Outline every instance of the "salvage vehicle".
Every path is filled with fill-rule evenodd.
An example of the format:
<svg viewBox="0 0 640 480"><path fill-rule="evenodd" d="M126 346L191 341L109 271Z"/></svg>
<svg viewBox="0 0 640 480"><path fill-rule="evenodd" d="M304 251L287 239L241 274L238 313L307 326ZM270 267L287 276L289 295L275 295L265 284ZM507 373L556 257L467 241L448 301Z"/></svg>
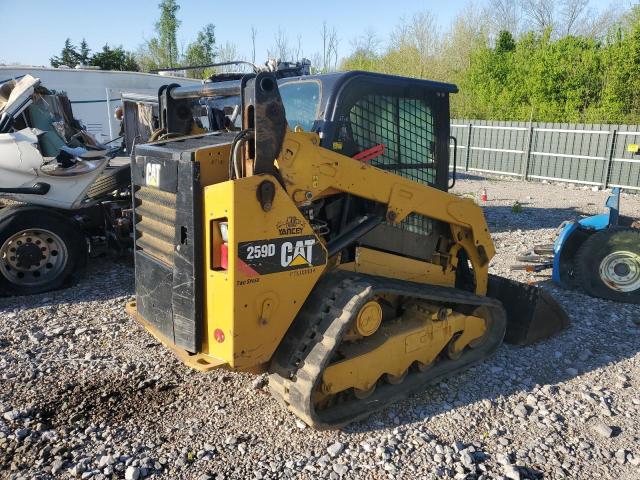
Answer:
<svg viewBox="0 0 640 480"><path fill-rule="evenodd" d="M546 290L489 275L489 263L496 252L482 209L471 200L447 193L455 178L455 154L452 179L449 172L450 125L449 96L457 91L455 85L365 72L350 72L279 79L272 72L262 72L231 81L197 87L170 85L162 90L159 108L164 140L135 146L132 162L135 258L135 300L126 307L131 315L189 366L204 371L222 367L242 371L269 372L269 389L282 405L312 427L320 429L338 428L478 363L497 351L504 339L522 345L547 338L568 325L567 315ZM170 138L190 100L223 94L236 94L241 100L241 131L222 131Z"/></svg>
<svg viewBox="0 0 640 480"><path fill-rule="evenodd" d="M130 193L130 172L128 155L117 156L121 148L100 144L74 119L69 100L65 94L52 92L42 86L39 79L26 75L17 81L11 80L0 85L0 197L6 205L0 211L0 292L4 294L30 294L44 292L71 284L86 263L87 256L106 247L121 253L131 247Z"/></svg>
<svg viewBox="0 0 640 480"><path fill-rule="evenodd" d="M615 187L605 203L606 212L575 220L564 221L560 226L553 244L536 245L533 250L515 258L519 263L512 266L511 270L522 270L534 273L551 270L553 281L559 286L569 289L579 289L594 297L625 303L640 304L640 221L620 215L620 200L621 188Z"/></svg>
<svg viewBox="0 0 640 480"><path fill-rule="evenodd" d="M203 83L203 80L193 79L177 76L171 76L169 71L156 74L138 72L102 70L94 66L80 66L72 68L62 66L55 68L18 65L0 65L0 84L12 79L17 80L27 75L37 78L50 90L58 92L65 92L70 101L75 116L85 127L86 131L94 136L99 142L106 143L119 137L119 123L112 113L121 103L121 97L123 93L150 95L155 95L162 85L179 80L184 85L195 85Z"/></svg>

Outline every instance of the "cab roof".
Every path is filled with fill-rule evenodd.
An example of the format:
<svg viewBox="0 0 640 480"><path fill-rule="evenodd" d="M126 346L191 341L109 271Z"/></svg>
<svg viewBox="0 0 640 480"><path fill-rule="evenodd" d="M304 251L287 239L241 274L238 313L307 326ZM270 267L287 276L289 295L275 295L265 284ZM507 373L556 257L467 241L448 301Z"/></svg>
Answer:
<svg viewBox="0 0 640 480"><path fill-rule="evenodd" d="M299 81L320 81L327 90L332 91L355 79L364 79L378 83L393 85L409 85L418 87L429 90L452 94L459 92L458 87L454 84L422 79L364 71L354 70L356 71L341 72L284 78L278 81L282 84Z"/></svg>

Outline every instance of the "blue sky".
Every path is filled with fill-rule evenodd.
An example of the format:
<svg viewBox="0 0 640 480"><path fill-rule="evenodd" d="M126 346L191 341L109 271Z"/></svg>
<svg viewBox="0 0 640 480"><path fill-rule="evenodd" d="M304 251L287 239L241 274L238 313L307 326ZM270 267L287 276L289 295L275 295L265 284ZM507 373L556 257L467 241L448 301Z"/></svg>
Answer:
<svg viewBox="0 0 640 480"><path fill-rule="evenodd" d="M286 32L291 44L297 43L297 37L301 34L304 55L308 57L322 50L320 29L324 20L336 28L340 42L339 52L341 56L349 53L352 39L368 28L373 28L382 40L388 35L401 18L426 9L435 12L442 27L446 28L454 17L463 12L469 0L323 0L314 2L282 0L271 2L249 0L216 2L212 1L179 0L181 8L178 14L182 24L178 34L178 45L186 46L205 23L215 23L218 43L231 41L237 44L241 56L250 59L251 53L250 29L253 24L257 29L257 63L266 60L268 48L274 44L274 36L280 26ZM59 53L66 37L70 37L76 45L85 37L93 51L107 43L113 46L121 44L128 50L134 50L154 33L154 23L158 16L157 0L96 0L49 2L42 0L0 0L2 27L0 31L0 63L19 63L33 65L48 65L50 57ZM592 7L599 8L607 6L611 0L592 0ZM476 0L476 4L483 4L482 0Z"/></svg>

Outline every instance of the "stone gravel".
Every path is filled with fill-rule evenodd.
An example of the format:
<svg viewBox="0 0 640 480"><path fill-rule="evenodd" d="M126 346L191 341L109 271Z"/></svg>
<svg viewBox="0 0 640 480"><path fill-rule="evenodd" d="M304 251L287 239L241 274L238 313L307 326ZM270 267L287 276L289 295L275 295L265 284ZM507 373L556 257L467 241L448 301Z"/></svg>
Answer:
<svg viewBox="0 0 640 480"><path fill-rule="evenodd" d="M572 327L551 340L528 347L502 346L493 358L341 431L316 432L283 410L265 389L265 377L219 370L206 374L189 370L124 313L124 305L133 293L133 269L126 263L103 258L91 261L85 279L74 288L37 296L0 299L0 478L18 479L75 478L88 479L197 479L355 478L554 479L640 479L640 325L640 306L618 304L554 287L547 276L508 271L516 254L552 239L557 226L566 219L601 211L607 194L578 186L519 182L507 179L468 177L459 180L455 192L479 198L480 189L487 188L488 201L483 204L498 252L491 271L517 279L544 284L570 313ZM640 196L622 194L622 213L640 212ZM511 209L516 200L523 207L521 212Z"/></svg>

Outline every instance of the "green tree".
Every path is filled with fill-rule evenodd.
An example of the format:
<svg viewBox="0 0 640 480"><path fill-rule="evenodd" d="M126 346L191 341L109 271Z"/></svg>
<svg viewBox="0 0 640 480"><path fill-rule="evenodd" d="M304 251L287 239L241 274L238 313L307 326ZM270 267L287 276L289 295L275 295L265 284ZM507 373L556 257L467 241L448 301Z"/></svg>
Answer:
<svg viewBox="0 0 640 480"><path fill-rule="evenodd" d="M64 46L61 52L60 56L55 56L50 58L50 63L52 67L56 68L63 65L73 68L79 63L80 56L75 46L71 42L71 38L66 38Z"/></svg>
<svg viewBox="0 0 640 480"><path fill-rule="evenodd" d="M509 52L515 50L516 46L516 42L511 32L505 30L499 31L498 39L496 43L496 52L500 53Z"/></svg>
<svg viewBox="0 0 640 480"><path fill-rule="evenodd" d="M91 53L91 51L85 39L83 38L80 44L80 46L78 56L78 60L81 65L88 65L91 59L90 51Z"/></svg>
<svg viewBox="0 0 640 480"><path fill-rule="evenodd" d="M549 30L542 35L531 33L525 34L513 45L507 40L497 43L495 48L485 47L477 50L473 55L470 69L461 83L461 88L469 92L471 100L463 114L484 119L524 120L534 120L554 122L580 122L592 119L591 112L598 107L601 100L603 83L602 48L598 42L590 38L569 36L553 40Z"/></svg>
<svg viewBox="0 0 640 480"><path fill-rule="evenodd" d="M468 8L454 20L452 27L445 36L440 56L441 70L439 80L461 84L468 74L471 64L471 60L475 52L483 49L489 45L489 36L490 24L484 11L470 4ZM474 101L473 93L465 89L460 89L459 93L451 97L451 107L454 115L461 115L467 106Z"/></svg>
<svg viewBox="0 0 640 480"><path fill-rule="evenodd" d="M340 70L352 70L375 71L381 71L380 59L374 52L363 49L358 49L351 53L347 58L343 59L340 65Z"/></svg>
<svg viewBox="0 0 640 480"><path fill-rule="evenodd" d="M340 70L353 70L376 71L380 71L382 66L380 63L380 56L377 51L379 42L374 30L367 30L363 35L353 42L353 53L341 61Z"/></svg>
<svg viewBox="0 0 640 480"><path fill-rule="evenodd" d="M139 67L133 55L129 52L127 52L120 46L112 49L107 43L100 52L96 52L91 59L91 64L99 67L103 70L134 71L139 71Z"/></svg>
<svg viewBox="0 0 640 480"><path fill-rule="evenodd" d="M163 55L157 38L152 38L141 45L136 53L136 60L141 70L146 72L160 68L162 63ZM162 65L162 66L166 67L166 65Z"/></svg>
<svg viewBox="0 0 640 480"><path fill-rule="evenodd" d="M594 118L607 118L612 123L640 123L640 6L635 6L628 15L626 24L611 33L603 57L604 73L602 95L602 100L599 108L591 112Z"/></svg>
<svg viewBox="0 0 640 480"><path fill-rule="evenodd" d="M185 54L184 64L188 66L192 66L209 64L215 61L216 54L215 45L216 41L215 32L215 26L212 24L207 24L198 34L196 40L188 45ZM187 70L188 76L194 78L207 78L209 72L208 69Z"/></svg>
<svg viewBox="0 0 640 480"><path fill-rule="evenodd" d="M161 12L160 18L155 25L158 36L158 44L161 54L161 67L176 67L178 63L177 31L181 23L177 18L177 12L180 7L175 0L162 0L158 6Z"/></svg>
<svg viewBox="0 0 640 480"><path fill-rule="evenodd" d="M147 71L178 66L179 60L179 54L177 46L177 31L181 22L177 18L177 12L180 8L175 0L162 0L158 6L160 10L160 17L155 24L155 36L143 43L139 48L136 54L137 62L142 71Z"/></svg>
<svg viewBox="0 0 640 480"><path fill-rule="evenodd" d="M560 5L573 7L563 10L559 22L568 24L567 28L551 28L551 23L542 18L536 31L523 32L520 28L516 37L505 28L519 22L495 22L500 19L484 10L471 7L455 20L448 31L439 34L437 22L427 13L402 20L393 31L386 45L371 52L360 41L354 42L351 54L341 61L341 69L359 69L446 81L458 84L460 93L451 97L452 115L458 118L559 122L620 123L640 123L640 5L621 14L611 15L583 9L583 0L563 0ZM495 11L504 12L512 8L511 3L494 1L490 4L506 7ZM546 8L553 2L526 2ZM594 34L609 28L609 35Z"/></svg>

